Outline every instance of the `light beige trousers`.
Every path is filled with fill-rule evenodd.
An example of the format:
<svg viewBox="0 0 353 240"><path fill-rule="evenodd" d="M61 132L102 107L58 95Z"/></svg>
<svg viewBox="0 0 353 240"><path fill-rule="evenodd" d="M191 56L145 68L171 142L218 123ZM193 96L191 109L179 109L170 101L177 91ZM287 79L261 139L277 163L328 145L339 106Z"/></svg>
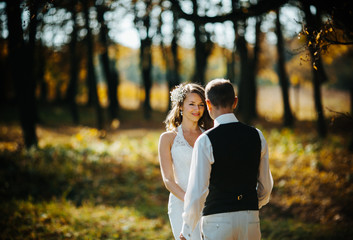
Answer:
<svg viewBox="0 0 353 240"><path fill-rule="evenodd" d="M201 219L201 229L202 235L204 240L257 240L261 239L260 223L259 216L259 211L235 211L237 212L232 212L216 214L204 216Z"/></svg>

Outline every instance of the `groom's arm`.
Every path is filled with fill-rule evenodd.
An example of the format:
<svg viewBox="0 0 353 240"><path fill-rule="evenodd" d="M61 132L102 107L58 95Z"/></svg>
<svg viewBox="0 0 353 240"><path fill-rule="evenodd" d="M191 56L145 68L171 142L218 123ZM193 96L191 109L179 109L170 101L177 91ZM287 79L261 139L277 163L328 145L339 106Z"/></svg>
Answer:
<svg viewBox="0 0 353 240"><path fill-rule="evenodd" d="M185 195L184 202L183 225L181 234L187 239L191 238L190 237L192 232L201 218L201 214L204 207L205 200L208 194L209 177L211 169L211 165L214 161L211 143L207 135L202 134L197 140L194 147L187 190Z"/></svg>
<svg viewBox="0 0 353 240"><path fill-rule="evenodd" d="M260 208L265 205L269 202L270 196L273 186L273 180L269 166L269 156L268 145L261 131L259 130L258 130L261 141L261 156L259 168L258 184L257 189L259 204L259 208Z"/></svg>

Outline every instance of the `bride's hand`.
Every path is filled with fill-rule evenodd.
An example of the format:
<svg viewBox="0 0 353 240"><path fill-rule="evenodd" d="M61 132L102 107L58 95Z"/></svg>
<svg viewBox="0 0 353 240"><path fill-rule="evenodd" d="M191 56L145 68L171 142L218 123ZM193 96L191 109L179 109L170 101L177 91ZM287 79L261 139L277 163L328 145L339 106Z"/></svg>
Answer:
<svg viewBox="0 0 353 240"><path fill-rule="evenodd" d="M181 234L180 235L180 239L182 240L186 240L184 236Z"/></svg>

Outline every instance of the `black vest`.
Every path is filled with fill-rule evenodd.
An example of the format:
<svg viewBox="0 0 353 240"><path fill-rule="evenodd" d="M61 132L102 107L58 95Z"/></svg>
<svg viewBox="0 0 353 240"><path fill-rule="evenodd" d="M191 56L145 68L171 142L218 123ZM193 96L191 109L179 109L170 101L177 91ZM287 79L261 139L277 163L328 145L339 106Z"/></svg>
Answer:
<svg viewBox="0 0 353 240"><path fill-rule="evenodd" d="M261 140L256 129L239 122L234 123L222 124L206 132L211 142L213 150L214 160L212 167L210 176L209 193L206 199L203 211L203 215L207 215L219 213L230 212L245 210L258 210L258 201L256 188L259 166L261 155Z"/></svg>

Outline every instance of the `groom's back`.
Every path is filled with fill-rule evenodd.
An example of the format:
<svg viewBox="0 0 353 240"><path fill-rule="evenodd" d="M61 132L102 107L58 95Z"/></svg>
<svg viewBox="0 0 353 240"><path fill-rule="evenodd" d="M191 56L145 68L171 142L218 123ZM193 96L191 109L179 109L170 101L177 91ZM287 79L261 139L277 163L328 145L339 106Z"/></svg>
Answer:
<svg viewBox="0 0 353 240"><path fill-rule="evenodd" d="M215 161L212 167L210 178L209 194L206 200L204 211L204 215L226 212L244 210L258 210L258 202L256 190L258 170L261 154L261 141L258 133L256 129L239 122L234 123L222 124L206 132L211 142Z"/></svg>

